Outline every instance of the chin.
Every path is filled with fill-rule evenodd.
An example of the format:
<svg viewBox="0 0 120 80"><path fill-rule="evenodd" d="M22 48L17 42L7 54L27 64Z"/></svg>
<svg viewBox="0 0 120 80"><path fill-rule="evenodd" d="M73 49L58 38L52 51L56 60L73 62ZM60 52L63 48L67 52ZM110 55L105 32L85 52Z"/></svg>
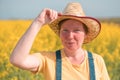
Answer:
<svg viewBox="0 0 120 80"><path fill-rule="evenodd" d="M71 47L67 47L66 49L73 52L77 50L79 48Z"/></svg>
<svg viewBox="0 0 120 80"><path fill-rule="evenodd" d="M68 51L72 51L73 52L79 49L81 47L77 45L64 45L64 49L66 49Z"/></svg>

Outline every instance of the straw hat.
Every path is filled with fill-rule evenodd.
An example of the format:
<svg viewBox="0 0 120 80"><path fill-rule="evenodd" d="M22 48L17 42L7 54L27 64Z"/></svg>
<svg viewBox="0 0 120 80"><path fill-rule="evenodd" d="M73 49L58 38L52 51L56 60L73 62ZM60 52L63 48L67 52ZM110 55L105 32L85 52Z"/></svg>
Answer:
<svg viewBox="0 0 120 80"><path fill-rule="evenodd" d="M61 23L62 20L69 19L74 19L79 21L83 23L87 26L88 30L88 34L87 32L86 36L84 40L84 43L87 43L91 41L95 38L96 38L99 33L101 29L101 25L99 21L97 19L90 17L85 16L85 15L80 4L80 3L75 2L73 3L69 3L64 10L63 15L60 16L56 19L50 23L49 24L50 28L58 35L59 35L59 31L60 27L59 29L60 26L58 25L60 21Z"/></svg>

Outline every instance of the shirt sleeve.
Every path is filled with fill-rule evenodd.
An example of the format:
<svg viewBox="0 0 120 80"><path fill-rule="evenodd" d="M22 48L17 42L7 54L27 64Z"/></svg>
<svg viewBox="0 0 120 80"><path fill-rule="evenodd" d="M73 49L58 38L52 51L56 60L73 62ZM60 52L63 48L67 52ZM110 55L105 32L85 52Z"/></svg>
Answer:
<svg viewBox="0 0 120 80"><path fill-rule="evenodd" d="M35 55L38 59L40 62L40 63L36 71L31 71L32 73L37 74L38 72L42 72L44 65L45 59L43 54L45 53L35 53Z"/></svg>
<svg viewBox="0 0 120 80"><path fill-rule="evenodd" d="M49 68L52 63L54 64L56 58L55 57L55 53L53 52L41 52L40 54L39 52L37 56L40 61L40 64L38 68L37 73L40 72L44 73L45 71L46 73L47 68Z"/></svg>
<svg viewBox="0 0 120 80"><path fill-rule="evenodd" d="M105 62L102 56L99 55L94 53L93 55L95 67L96 79L97 80L110 80L107 70L105 63Z"/></svg>
<svg viewBox="0 0 120 80"><path fill-rule="evenodd" d="M105 63L104 59L101 57L101 64L102 62L101 69L101 76L100 80L110 80L110 77L109 77L107 69Z"/></svg>

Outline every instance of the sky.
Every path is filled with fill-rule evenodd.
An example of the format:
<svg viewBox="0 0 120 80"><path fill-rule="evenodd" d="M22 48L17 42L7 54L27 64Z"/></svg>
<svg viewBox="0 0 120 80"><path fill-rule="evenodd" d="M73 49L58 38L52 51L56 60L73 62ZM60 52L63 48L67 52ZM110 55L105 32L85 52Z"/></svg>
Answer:
<svg viewBox="0 0 120 80"><path fill-rule="evenodd" d="M105 18L120 17L120 0L0 0L0 19L33 19L40 13L42 9L46 8L50 8L59 11L57 12L62 12L64 9L67 3L72 2L77 2L81 3L81 4L86 15L87 16L89 16L99 18Z"/></svg>

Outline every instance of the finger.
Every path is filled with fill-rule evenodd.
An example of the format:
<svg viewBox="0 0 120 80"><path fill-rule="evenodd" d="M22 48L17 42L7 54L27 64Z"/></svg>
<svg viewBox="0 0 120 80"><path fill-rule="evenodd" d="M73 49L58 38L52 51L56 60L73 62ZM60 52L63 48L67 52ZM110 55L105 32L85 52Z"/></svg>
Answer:
<svg viewBox="0 0 120 80"><path fill-rule="evenodd" d="M51 10L51 15L50 16L52 20L57 18L58 16L58 15L57 11L53 10Z"/></svg>
<svg viewBox="0 0 120 80"><path fill-rule="evenodd" d="M50 10L50 18L51 20L55 18L53 18L54 16L54 11L52 10Z"/></svg>
<svg viewBox="0 0 120 80"><path fill-rule="evenodd" d="M47 11L48 9L46 7L45 10L44 8L35 20L43 24L45 24L46 20L46 17L49 17L45 15L47 15Z"/></svg>
<svg viewBox="0 0 120 80"><path fill-rule="evenodd" d="M42 18L40 17L44 18L46 13L46 9L43 9L39 15L37 16L39 17Z"/></svg>
<svg viewBox="0 0 120 80"><path fill-rule="evenodd" d="M58 13L59 12L55 11L54 12L53 18L56 19L57 19L58 15Z"/></svg>

